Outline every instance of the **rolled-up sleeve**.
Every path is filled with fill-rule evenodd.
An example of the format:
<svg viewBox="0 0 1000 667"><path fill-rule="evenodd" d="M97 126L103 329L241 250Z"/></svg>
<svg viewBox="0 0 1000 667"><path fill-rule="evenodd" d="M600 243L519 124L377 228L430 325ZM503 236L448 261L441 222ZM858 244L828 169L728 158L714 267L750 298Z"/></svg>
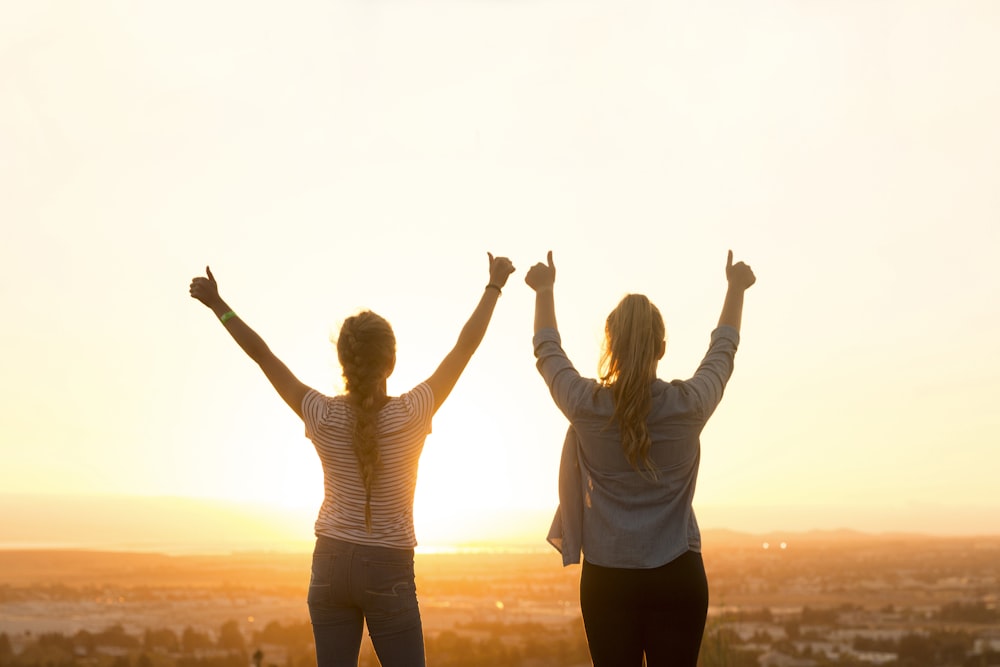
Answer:
<svg viewBox="0 0 1000 667"><path fill-rule="evenodd" d="M303 397L302 407L302 416L305 428L305 435L307 439L312 439L318 430L321 423L325 415L327 404L327 397L314 389L309 389Z"/></svg>
<svg viewBox="0 0 1000 667"><path fill-rule="evenodd" d="M693 377L684 384L697 396L701 416L706 419L711 415L722 399L725 387L733 372L735 355L739 342L739 332L732 326L721 326L712 331L710 346Z"/></svg>
<svg viewBox="0 0 1000 667"><path fill-rule="evenodd" d="M410 391L399 396L407 412L415 422L422 424L422 433L427 434L432 433L432 419L434 415L434 399L432 387L426 382L422 382Z"/></svg>
<svg viewBox="0 0 1000 667"><path fill-rule="evenodd" d="M536 366L545 381L558 408L571 420L576 407L591 394L593 381L582 378L562 349L560 333L555 329L545 328L536 333L533 339Z"/></svg>

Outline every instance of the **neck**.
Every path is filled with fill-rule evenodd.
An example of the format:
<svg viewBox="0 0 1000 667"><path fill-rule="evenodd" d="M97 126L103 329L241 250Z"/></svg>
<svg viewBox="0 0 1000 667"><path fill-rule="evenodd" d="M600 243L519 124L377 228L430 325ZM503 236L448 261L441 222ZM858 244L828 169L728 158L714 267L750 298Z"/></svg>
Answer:
<svg viewBox="0 0 1000 667"><path fill-rule="evenodd" d="M384 380L375 390L372 395L373 402L373 406L376 410L380 408L389 400L386 391L386 383ZM363 398L358 394L350 391L349 395L352 402L355 406L360 407Z"/></svg>

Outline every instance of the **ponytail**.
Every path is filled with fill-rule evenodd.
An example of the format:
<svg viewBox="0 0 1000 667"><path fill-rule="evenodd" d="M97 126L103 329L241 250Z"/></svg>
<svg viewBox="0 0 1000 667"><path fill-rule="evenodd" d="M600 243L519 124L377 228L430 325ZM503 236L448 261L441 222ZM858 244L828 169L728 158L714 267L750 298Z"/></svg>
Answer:
<svg viewBox="0 0 1000 667"><path fill-rule="evenodd" d="M644 295L630 294L625 296L606 320L604 346L599 364L600 385L612 389L614 408L612 419L619 426L623 451L626 458L635 469L655 479L657 475L650 453L652 443L647 423L652 401L652 385L659 356L659 346L665 339L665 327L659 310Z"/></svg>

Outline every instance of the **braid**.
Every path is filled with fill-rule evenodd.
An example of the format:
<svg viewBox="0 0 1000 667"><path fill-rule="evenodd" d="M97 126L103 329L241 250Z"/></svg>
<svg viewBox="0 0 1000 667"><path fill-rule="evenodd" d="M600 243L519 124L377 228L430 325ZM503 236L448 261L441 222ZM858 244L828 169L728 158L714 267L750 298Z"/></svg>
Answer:
<svg viewBox="0 0 1000 667"><path fill-rule="evenodd" d="M652 443L647 423L652 401L651 383L655 376L658 344L665 339L665 328L659 311L645 296L629 294L625 297L607 318L605 333L605 346L599 363L600 383L612 390L614 413L612 419L620 428L623 452L630 463L637 471L641 466L655 479L656 473L650 454Z"/></svg>
<svg viewBox="0 0 1000 667"><path fill-rule="evenodd" d="M353 433L353 447L359 463L361 476L365 490L365 522L366 528L370 533L371 527L371 496L376 474L376 470L381 460L377 439L377 421L374 407L375 399L373 387L359 384L355 390L360 399L356 412L356 418Z"/></svg>
<svg viewBox="0 0 1000 667"><path fill-rule="evenodd" d="M371 497L381 459L377 436L378 427L377 416L382 383L391 371L395 361L395 337L387 321L370 311L365 311L344 321L337 343L338 356L341 363L348 395L354 398L355 420L352 435L353 449L359 465L361 478L365 491L365 527L370 533L372 525Z"/></svg>

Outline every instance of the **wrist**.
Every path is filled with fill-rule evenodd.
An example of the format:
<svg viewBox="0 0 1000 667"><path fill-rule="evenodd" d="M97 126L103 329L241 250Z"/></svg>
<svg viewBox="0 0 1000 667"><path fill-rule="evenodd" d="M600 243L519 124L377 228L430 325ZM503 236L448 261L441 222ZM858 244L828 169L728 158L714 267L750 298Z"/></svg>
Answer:
<svg viewBox="0 0 1000 667"><path fill-rule="evenodd" d="M208 306L209 308L217 318L221 318L225 314L232 311L228 304L221 300L217 301Z"/></svg>
<svg viewBox="0 0 1000 667"><path fill-rule="evenodd" d="M502 286L496 283L491 281L491 282L487 284L483 289L488 291L495 290L498 296L502 293Z"/></svg>

